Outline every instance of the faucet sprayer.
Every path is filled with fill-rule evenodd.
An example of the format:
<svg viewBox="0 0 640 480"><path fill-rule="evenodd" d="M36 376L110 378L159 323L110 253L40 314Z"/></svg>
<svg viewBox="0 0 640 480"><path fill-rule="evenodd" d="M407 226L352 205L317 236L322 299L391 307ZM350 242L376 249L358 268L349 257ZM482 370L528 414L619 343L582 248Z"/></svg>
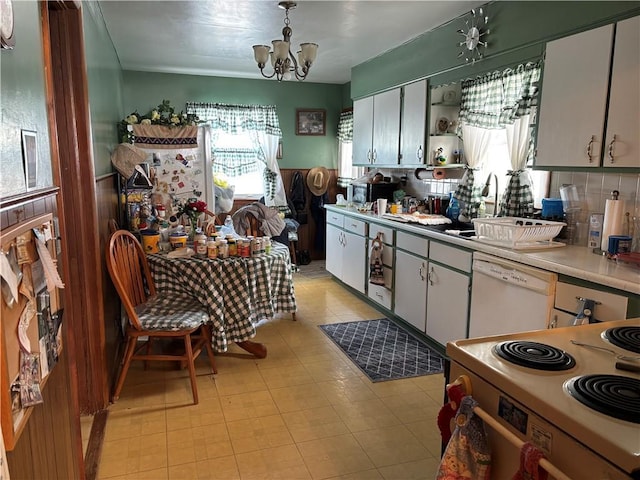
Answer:
<svg viewBox="0 0 640 480"><path fill-rule="evenodd" d="M493 215L494 217L498 215L498 193L499 195L498 178L495 173L491 172L489 175L481 192L481 196L486 197L489 195L489 189L491 182L491 178L493 177L495 181L494 206Z"/></svg>

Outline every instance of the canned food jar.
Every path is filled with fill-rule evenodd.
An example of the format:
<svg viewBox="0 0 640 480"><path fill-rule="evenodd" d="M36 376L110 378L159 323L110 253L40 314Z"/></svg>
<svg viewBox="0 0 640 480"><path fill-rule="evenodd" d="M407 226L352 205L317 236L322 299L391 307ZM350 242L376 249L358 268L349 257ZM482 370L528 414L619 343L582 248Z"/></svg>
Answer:
<svg viewBox="0 0 640 480"><path fill-rule="evenodd" d="M227 240L227 242L229 251L229 255L230 257L234 257L238 255L237 243L235 239L231 238Z"/></svg>
<svg viewBox="0 0 640 480"><path fill-rule="evenodd" d="M160 235L158 231L152 230L141 230L140 234L144 251L148 254L158 253L159 251Z"/></svg>
<svg viewBox="0 0 640 480"><path fill-rule="evenodd" d="M218 247L215 241L210 239L207 243L207 257L210 259L217 259L218 255Z"/></svg>
<svg viewBox="0 0 640 480"><path fill-rule="evenodd" d="M170 235L170 241L171 247L174 251L175 250L182 248L186 248L187 242L188 237L187 234L181 233L175 233Z"/></svg>

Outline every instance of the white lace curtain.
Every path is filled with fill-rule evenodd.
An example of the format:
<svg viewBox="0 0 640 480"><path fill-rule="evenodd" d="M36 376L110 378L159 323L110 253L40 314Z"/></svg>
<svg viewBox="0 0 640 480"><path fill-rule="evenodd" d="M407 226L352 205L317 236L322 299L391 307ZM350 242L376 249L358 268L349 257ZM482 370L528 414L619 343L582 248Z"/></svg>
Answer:
<svg viewBox="0 0 640 480"><path fill-rule="evenodd" d="M249 173L255 166L255 160L265 163L264 176L264 190L265 204L286 212L288 210L286 196L277 158L278 143L282 134L279 126L279 122L275 106L251 105L232 105L212 103L192 103L186 105L186 113L193 113L211 126L212 136L212 154L217 163L222 164L227 172L242 173ZM216 139L222 132L232 134L238 133L244 131L249 132L254 145L242 151L235 149L231 151L216 148Z"/></svg>

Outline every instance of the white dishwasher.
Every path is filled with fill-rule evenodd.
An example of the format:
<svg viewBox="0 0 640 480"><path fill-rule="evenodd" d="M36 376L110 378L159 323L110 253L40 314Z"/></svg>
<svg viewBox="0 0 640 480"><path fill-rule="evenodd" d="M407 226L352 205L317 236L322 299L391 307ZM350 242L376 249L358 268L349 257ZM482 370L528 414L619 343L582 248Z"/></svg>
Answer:
<svg viewBox="0 0 640 480"><path fill-rule="evenodd" d="M469 331L469 338L512 333L548 328L553 307L557 278L556 274L478 252L473 253L473 271Z"/></svg>

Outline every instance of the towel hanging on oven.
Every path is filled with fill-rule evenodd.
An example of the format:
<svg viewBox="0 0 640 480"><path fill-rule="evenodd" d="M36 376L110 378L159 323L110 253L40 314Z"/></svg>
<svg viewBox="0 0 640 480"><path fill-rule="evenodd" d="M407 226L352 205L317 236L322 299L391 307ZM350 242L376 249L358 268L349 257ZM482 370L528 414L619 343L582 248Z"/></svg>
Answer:
<svg viewBox="0 0 640 480"><path fill-rule="evenodd" d="M548 476L547 472L539 466L540 460L544 458L544 454L536 447L529 442L525 442L522 447L520 454L520 467L514 476L512 480L547 480Z"/></svg>
<svg viewBox="0 0 640 480"><path fill-rule="evenodd" d="M455 419L456 427L446 448L437 473L436 480L454 479L459 480L489 480L491 459L488 441L483 421L473 410L479 404L470 396L464 396Z"/></svg>
<svg viewBox="0 0 640 480"><path fill-rule="evenodd" d="M375 239L371 240L370 259L370 277L369 279L370 283L385 286L384 277L384 270L382 256L383 245L379 232Z"/></svg>

